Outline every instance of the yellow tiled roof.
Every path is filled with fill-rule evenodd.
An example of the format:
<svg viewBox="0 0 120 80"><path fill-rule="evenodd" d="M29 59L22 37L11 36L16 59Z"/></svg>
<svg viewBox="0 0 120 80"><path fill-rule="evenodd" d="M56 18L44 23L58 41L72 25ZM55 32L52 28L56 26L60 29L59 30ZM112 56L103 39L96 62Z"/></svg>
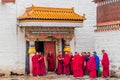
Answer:
<svg viewBox="0 0 120 80"><path fill-rule="evenodd" d="M23 15L18 17L18 20L28 20L26 21L31 20L64 20L77 21L81 21L85 20L85 15L82 16L77 14L78 13L75 13L73 8L57 8L43 7L37 7L32 5L32 7L28 7L26 10L26 11Z"/></svg>

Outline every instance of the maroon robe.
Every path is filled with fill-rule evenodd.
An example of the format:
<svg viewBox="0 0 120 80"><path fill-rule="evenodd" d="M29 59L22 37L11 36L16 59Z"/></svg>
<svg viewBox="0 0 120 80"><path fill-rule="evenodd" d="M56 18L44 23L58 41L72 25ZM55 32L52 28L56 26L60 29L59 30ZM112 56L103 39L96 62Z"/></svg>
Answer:
<svg viewBox="0 0 120 80"><path fill-rule="evenodd" d="M73 72L73 57L75 56L71 55L70 62L70 73L72 76Z"/></svg>
<svg viewBox="0 0 120 80"><path fill-rule="evenodd" d="M90 56L90 60L89 60L87 65L88 65L89 74L91 78L96 78L96 61L93 55L91 58Z"/></svg>
<svg viewBox="0 0 120 80"><path fill-rule="evenodd" d="M63 74L63 62L62 58L63 58L61 54L59 54L58 57L58 65L57 74Z"/></svg>
<svg viewBox="0 0 120 80"><path fill-rule="evenodd" d="M103 53L103 57L101 62L103 67L103 75L104 77L108 77L109 75L109 59L107 53Z"/></svg>
<svg viewBox="0 0 120 80"><path fill-rule="evenodd" d="M43 75L47 74L46 73L46 69L45 65L44 56L43 55L39 55L39 59L40 71L40 76Z"/></svg>
<svg viewBox="0 0 120 80"><path fill-rule="evenodd" d="M38 58L39 60L39 55L35 54L32 58L32 75L35 76L40 75L40 68L39 62Z"/></svg>
<svg viewBox="0 0 120 80"><path fill-rule="evenodd" d="M71 74L70 73L70 53L66 53L63 61L64 63L64 69L63 73L67 75Z"/></svg>
<svg viewBox="0 0 120 80"><path fill-rule="evenodd" d="M73 76L76 77L83 77L84 75L82 67L83 62L82 58L83 57L78 54L74 56L73 61Z"/></svg>
<svg viewBox="0 0 120 80"><path fill-rule="evenodd" d="M86 69L85 74L88 75L89 75L88 63L90 58L89 54L86 58Z"/></svg>
<svg viewBox="0 0 120 80"><path fill-rule="evenodd" d="M87 55L82 55L83 60L82 67L84 74L86 74L87 67L86 66L86 61Z"/></svg>
<svg viewBox="0 0 120 80"><path fill-rule="evenodd" d="M48 71L54 71L55 67L55 58L53 54L51 53L50 55L49 53L47 57L48 61Z"/></svg>

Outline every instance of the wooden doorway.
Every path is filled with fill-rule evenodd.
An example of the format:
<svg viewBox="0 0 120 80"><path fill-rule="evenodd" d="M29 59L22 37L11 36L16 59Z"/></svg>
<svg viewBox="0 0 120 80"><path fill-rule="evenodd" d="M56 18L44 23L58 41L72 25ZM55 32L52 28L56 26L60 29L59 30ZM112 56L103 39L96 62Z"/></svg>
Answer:
<svg viewBox="0 0 120 80"><path fill-rule="evenodd" d="M35 48L37 52L41 52L45 55L47 55L46 52L47 54L50 50L54 55L55 57L56 55L56 48L55 41L35 41Z"/></svg>
<svg viewBox="0 0 120 80"><path fill-rule="evenodd" d="M47 52L46 57L47 57L49 51L50 53L50 51L54 54L55 62L55 66L56 64L56 46L55 41L48 41L44 43L44 48L45 46L44 50L46 54Z"/></svg>

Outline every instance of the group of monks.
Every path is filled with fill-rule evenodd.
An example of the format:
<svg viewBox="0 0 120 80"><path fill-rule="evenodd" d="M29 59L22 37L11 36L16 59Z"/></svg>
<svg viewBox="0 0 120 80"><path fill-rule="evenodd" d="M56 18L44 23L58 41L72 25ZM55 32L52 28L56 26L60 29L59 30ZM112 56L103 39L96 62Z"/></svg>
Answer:
<svg viewBox="0 0 120 80"><path fill-rule="evenodd" d="M59 52L57 59L58 59L58 65L56 69L55 66L55 58L54 53L53 55L50 51L48 54L46 58L47 62L47 68L46 68L44 56L39 52L35 53L35 54L32 58L32 66L33 64L32 72L33 76L37 76L46 75L46 72L49 71L55 72L59 75L65 74L66 75L72 75L77 78L80 77L84 77L84 75L89 75L91 79L92 78L96 78L99 74L100 66L100 61L101 63L103 68L102 72L102 76L104 77L108 77L109 75L109 59L107 54L104 49L103 51L102 49L103 58L102 56L101 62L96 52L91 53L89 52L87 53L83 52L80 54L77 52L75 52L74 56L69 52L65 52L65 54L63 57L62 52Z"/></svg>
<svg viewBox="0 0 120 80"><path fill-rule="evenodd" d="M46 63L44 62L46 62L45 58L41 52L36 52L35 55L32 56L32 75L35 76L39 76L46 75L47 70ZM47 56L48 70L49 71L53 71L54 73L55 67L55 60L54 53L53 55L50 51Z"/></svg>

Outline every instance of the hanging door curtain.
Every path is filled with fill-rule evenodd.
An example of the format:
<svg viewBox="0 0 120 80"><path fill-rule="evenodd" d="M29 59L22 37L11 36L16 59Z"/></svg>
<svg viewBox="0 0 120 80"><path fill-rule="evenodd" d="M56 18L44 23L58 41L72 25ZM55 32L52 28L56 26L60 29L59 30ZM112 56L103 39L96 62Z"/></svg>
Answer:
<svg viewBox="0 0 120 80"><path fill-rule="evenodd" d="M48 41L44 43L44 52L48 53L49 52L51 51L55 56L56 51L55 53L56 50L55 47L55 42L53 41Z"/></svg>

